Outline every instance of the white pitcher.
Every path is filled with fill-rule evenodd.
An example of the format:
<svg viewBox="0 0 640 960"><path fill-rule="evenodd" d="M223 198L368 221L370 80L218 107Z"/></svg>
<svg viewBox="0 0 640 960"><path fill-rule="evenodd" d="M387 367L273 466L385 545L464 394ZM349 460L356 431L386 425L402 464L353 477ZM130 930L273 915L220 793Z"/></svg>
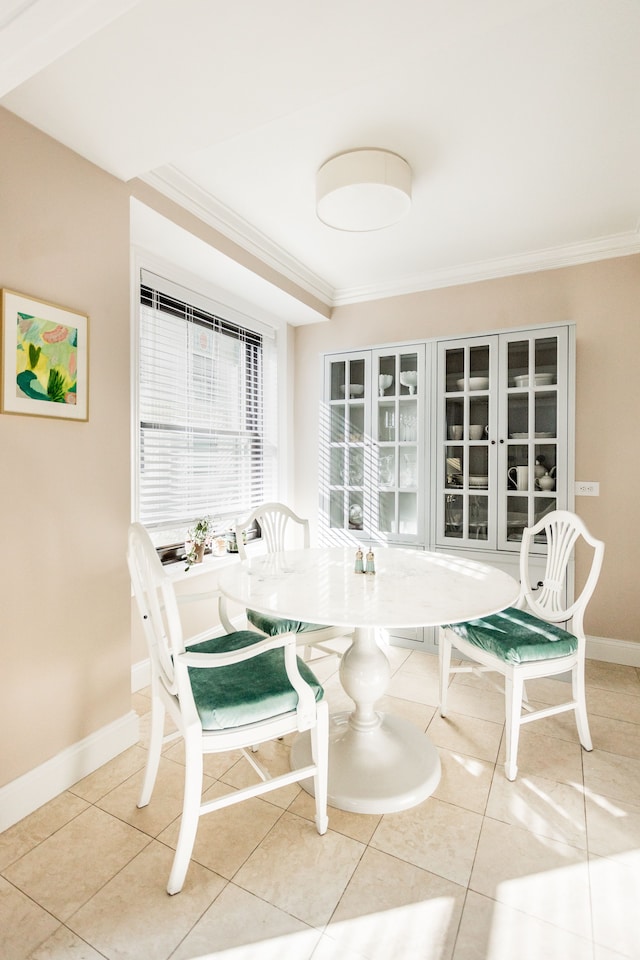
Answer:
<svg viewBox="0 0 640 960"><path fill-rule="evenodd" d="M519 465L510 468L508 471L508 478L515 486L517 490L529 490L529 467L526 465Z"/></svg>

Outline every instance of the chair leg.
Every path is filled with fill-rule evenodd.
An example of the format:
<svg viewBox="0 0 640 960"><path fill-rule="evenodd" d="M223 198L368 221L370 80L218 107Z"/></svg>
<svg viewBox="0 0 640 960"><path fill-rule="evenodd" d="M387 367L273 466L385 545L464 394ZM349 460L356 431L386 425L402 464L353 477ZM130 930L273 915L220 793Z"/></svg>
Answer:
<svg viewBox="0 0 640 960"><path fill-rule="evenodd" d="M451 651L452 645L444 629L440 629L439 634L439 696L440 714L443 718L446 717L447 707L447 698L451 660Z"/></svg>
<svg viewBox="0 0 640 960"><path fill-rule="evenodd" d="M137 805L140 809L149 803L154 787L157 775L163 740L164 730L165 708L160 698L154 695L152 701L150 739L143 783Z"/></svg>
<svg viewBox="0 0 640 960"><path fill-rule="evenodd" d="M195 841L200 813L203 778L203 762L201 736L199 731L192 735L188 730L185 736L185 783L181 823L176 850L166 891L171 895L181 892L184 883Z"/></svg>
<svg viewBox="0 0 640 960"><path fill-rule="evenodd" d="M505 772L508 780L515 781L517 774L517 757L520 728L520 721L522 709L523 685L522 679L517 675L505 675L505 745L506 749Z"/></svg>
<svg viewBox="0 0 640 960"><path fill-rule="evenodd" d="M590 751L593 749L588 721L586 705L585 677L584 672L584 661L580 661L573 666L572 675L572 694L576 704L575 710L576 722L580 743L585 750Z"/></svg>
<svg viewBox="0 0 640 960"><path fill-rule="evenodd" d="M315 803L316 809L315 821L318 833L322 836L327 830L328 826L327 803L328 779L328 704L324 701L317 704L317 718L316 725L311 731L311 740L312 758L317 767L314 782Z"/></svg>

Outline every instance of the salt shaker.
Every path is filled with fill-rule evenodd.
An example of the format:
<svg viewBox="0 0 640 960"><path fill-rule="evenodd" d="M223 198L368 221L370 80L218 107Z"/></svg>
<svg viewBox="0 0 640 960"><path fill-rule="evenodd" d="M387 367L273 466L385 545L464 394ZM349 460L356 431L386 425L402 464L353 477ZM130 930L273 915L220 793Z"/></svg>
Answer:
<svg viewBox="0 0 640 960"><path fill-rule="evenodd" d="M363 551L359 548L356 553L355 562L355 573L360 574L364 573Z"/></svg>
<svg viewBox="0 0 640 960"><path fill-rule="evenodd" d="M367 554L366 560L365 573L371 575L375 574L375 562L373 550L369 550Z"/></svg>

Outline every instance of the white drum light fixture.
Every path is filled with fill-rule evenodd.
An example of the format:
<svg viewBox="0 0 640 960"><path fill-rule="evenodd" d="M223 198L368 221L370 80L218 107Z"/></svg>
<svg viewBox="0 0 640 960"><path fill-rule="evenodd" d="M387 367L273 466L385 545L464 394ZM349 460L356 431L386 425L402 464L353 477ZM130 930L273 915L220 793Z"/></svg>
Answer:
<svg viewBox="0 0 640 960"><path fill-rule="evenodd" d="M341 154L328 160L319 170L317 176L317 215L323 223L336 229L355 232L374 231L389 226L402 218L409 211L411 203L411 168L401 157L388 151L379 149L358 149Z"/></svg>

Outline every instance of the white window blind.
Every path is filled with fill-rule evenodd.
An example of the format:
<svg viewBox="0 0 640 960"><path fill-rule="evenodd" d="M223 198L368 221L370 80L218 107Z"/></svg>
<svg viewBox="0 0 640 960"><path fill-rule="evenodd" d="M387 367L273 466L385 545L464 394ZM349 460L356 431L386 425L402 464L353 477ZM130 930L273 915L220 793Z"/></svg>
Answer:
<svg viewBox="0 0 640 960"><path fill-rule="evenodd" d="M187 527L194 519L208 515L226 522L240 516L257 504L274 498L276 471L275 423L276 367L274 341L259 331L221 317L216 305L169 284L152 284L153 275L144 274L140 289L138 403L139 417L138 517L147 527Z"/></svg>

